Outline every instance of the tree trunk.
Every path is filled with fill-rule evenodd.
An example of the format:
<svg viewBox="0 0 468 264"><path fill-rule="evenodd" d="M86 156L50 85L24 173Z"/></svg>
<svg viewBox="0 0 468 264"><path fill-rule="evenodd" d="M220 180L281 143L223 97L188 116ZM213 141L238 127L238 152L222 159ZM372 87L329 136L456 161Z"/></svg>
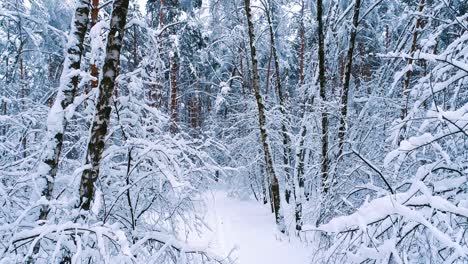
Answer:
<svg viewBox="0 0 468 264"><path fill-rule="evenodd" d="M99 175L99 169L102 153L104 149L106 136L110 119L111 109L110 100L113 94L115 87L115 81L118 74L120 59L120 53L124 37L126 21L129 3L129 0L114 0L112 13L110 21L110 30L107 38L106 53L103 69L103 77L99 87L99 96L97 100L96 111L91 130L90 140L88 144L86 159L86 163L90 164L91 168L84 170L81 178L80 187L80 207L84 210L89 211L91 204L94 197L95 186L94 185Z"/></svg>
<svg viewBox="0 0 468 264"><path fill-rule="evenodd" d="M304 93L305 100L302 102L304 103L301 110L301 115L300 120L302 120L301 128L299 134L299 144L296 150L295 156L296 164L295 162L294 175L295 175L294 179L295 183L297 182L296 188L294 189L295 193L295 212L296 230L298 231L302 230L303 221L302 220L302 206L304 195L304 185L305 181L304 176L304 168L305 148L304 150L305 137L307 133L307 128L304 119L305 114L306 110L306 105L308 102L307 97L307 93ZM301 1L301 23L299 35L300 35L300 49L299 58L300 62L299 77L299 86L301 89L304 82L304 61L305 39L305 33L303 20L304 16L304 1Z"/></svg>
<svg viewBox="0 0 468 264"><path fill-rule="evenodd" d="M304 67L305 39L305 31L303 19L304 15L304 1L302 0L301 3L301 16L299 36L300 38L300 55L299 62L300 60L299 71L300 69L299 76L299 85L301 88L304 83Z"/></svg>
<svg viewBox="0 0 468 264"><path fill-rule="evenodd" d="M7 102L8 101L4 100L2 102L2 113L5 117L7 114ZM2 134L1 134L2 136L6 135L7 131L7 126L3 126L2 130Z"/></svg>
<svg viewBox="0 0 468 264"><path fill-rule="evenodd" d="M402 108L401 113L401 117L402 121L406 116L408 111L408 95L410 88L410 84L412 73L412 69L406 72L404 82L403 97L406 102L405 101L405 106ZM413 32L411 48L410 53L410 55L413 55L417 48L417 45L418 31L422 26L422 21L421 17L418 17L416 21L415 28ZM420 0L418 10L419 14L423 11L425 4L425 0ZM409 58L408 63L409 67L413 64L413 60Z"/></svg>
<svg viewBox="0 0 468 264"><path fill-rule="evenodd" d="M177 91L178 93L177 85L178 63L178 56L176 52L174 52L174 54L172 58L170 58L171 62L170 71L171 96L171 102L170 106L171 116L170 114L171 119L170 130L173 134L177 132L178 111L178 107Z"/></svg>
<svg viewBox="0 0 468 264"><path fill-rule="evenodd" d="M341 97L341 109L340 124L338 132L339 145L338 152L338 157L341 156L343 149L345 141L346 126L348 98L350 82L354 50L357 33L357 29L359 20L359 16L361 4L361 0L355 0L354 10L351 30L350 35L349 44L347 54L347 62L345 70L343 86Z"/></svg>
<svg viewBox="0 0 468 264"><path fill-rule="evenodd" d="M99 4L99 0L92 0L91 17L91 23L90 27L92 27L98 22ZM98 67L96 63L96 58L93 59L95 60L91 65L91 76L92 76L96 79L91 81L91 89L95 88L98 86L99 80L99 72Z"/></svg>
<svg viewBox="0 0 468 264"><path fill-rule="evenodd" d="M134 65L133 69L135 69L137 68L139 64L138 49L138 35L137 26L135 25L133 25L133 33L132 38L133 42L132 49L133 47L132 53L133 51L133 65Z"/></svg>
<svg viewBox="0 0 468 264"><path fill-rule="evenodd" d="M39 168L39 179L43 181L42 190L42 194L47 200L51 200L54 186L54 180L57 173L59 157L62 148L64 133L66 129L68 121L64 112L73 102L80 79L80 68L84 47L83 43L88 25L89 5L89 0L77 0L72 27L69 34L66 57L65 55L64 69L61 75L59 88L54 102L47 119L47 133L45 141L45 147ZM43 220L47 219L49 209L47 205L41 208L39 219Z"/></svg>
<svg viewBox="0 0 468 264"><path fill-rule="evenodd" d="M302 205L304 198L304 185L305 187L304 171L305 163L304 165L305 153L304 145L305 141L305 137L307 132L307 127L303 124L300 131L299 135L300 137L298 149L296 151L296 162L295 173L296 175L295 180L297 180L297 186L295 189L295 212L296 230L298 231L302 230L302 223L303 225L302 216ZM303 118L305 113L303 113L302 122L304 122Z"/></svg>
<svg viewBox="0 0 468 264"><path fill-rule="evenodd" d="M265 100L267 100L269 93L270 80L271 72L271 71L272 51L272 47L270 47L270 52L267 67L266 85L265 86Z"/></svg>
<svg viewBox="0 0 468 264"><path fill-rule="evenodd" d="M322 0L317 0L317 9L318 35L319 47L318 51L319 67L319 81L322 113L321 116L321 126L322 156L321 168L322 180L322 188L324 193L328 193L328 170L329 166L328 151L328 116L326 104L326 87L325 70L326 72L325 63L324 29L322 17L323 11Z"/></svg>
<svg viewBox="0 0 468 264"><path fill-rule="evenodd" d="M80 79L80 69L84 48L84 41L88 25L89 5L89 0L77 0L72 26L69 33L64 65L60 80L59 86L55 100L48 114L47 121L47 129L43 154L38 167L39 186L41 193L47 200L51 200L54 188L55 179L58 169L59 158L62 148L64 135L68 121L64 111L73 103ZM49 205L43 205L40 209L39 220L46 220L49 212ZM40 241L33 247L33 255L38 254L40 247ZM33 257L29 257L26 263L34 263Z"/></svg>
<svg viewBox="0 0 468 264"><path fill-rule="evenodd" d="M390 34L389 27L387 24L385 27L385 52L388 52L390 40Z"/></svg>
<svg viewBox="0 0 468 264"><path fill-rule="evenodd" d="M282 85L280 73L279 62L276 48L275 43L275 39L273 27L273 23L272 19L273 13L271 9L271 3L269 0L269 7L265 6L269 28L271 51L275 65L276 88L278 96L278 100L280 109L281 117L281 125L283 145L283 162L286 178L285 195L286 201L289 205L291 194L294 194L294 182L291 177L290 162L291 151L290 146L290 140L288 136L286 125L285 123L288 119L286 115L283 90Z"/></svg>
<svg viewBox="0 0 468 264"><path fill-rule="evenodd" d="M253 86L258 109L258 116L261 140L263 147L266 170L271 182L270 182L272 194L272 199L274 206L276 224L282 233L286 233L286 228L284 222L284 218L281 211L280 196L279 184L275 172L272 158L269 147L266 128L266 124L264 108L260 91L260 84L256 54L254 28L252 21L251 9L250 4L250 0L244 0L245 9L247 18L251 56L253 72Z"/></svg>
<svg viewBox="0 0 468 264"><path fill-rule="evenodd" d="M165 0L160 0L160 4L159 19L159 24L161 29L164 23L164 13L163 9L165 8Z"/></svg>
<svg viewBox="0 0 468 264"><path fill-rule="evenodd" d="M245 91L246 81L244 75L243 58L243 52L241 48L239 48L239 64L240 70L239 68L239 73L241 77L241 91L243 96L245 96Z"/></svg>

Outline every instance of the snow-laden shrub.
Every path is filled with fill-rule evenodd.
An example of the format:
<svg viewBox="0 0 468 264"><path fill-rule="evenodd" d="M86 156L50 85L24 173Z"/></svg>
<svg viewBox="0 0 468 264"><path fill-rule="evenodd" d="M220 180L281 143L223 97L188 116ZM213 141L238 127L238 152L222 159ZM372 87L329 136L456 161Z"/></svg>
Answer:
<svg viewBox="0 0 468 264"><path fill-rule="evenodd" d="M317 229L331 235L331 246L317 255L317 261L324 263L466 263L468 259L468 143L468 55L468 33L464 30L460 30L461 34L441 51L434 52L434 39L438 39L445 30L458 30L460 21L466 21L466 15L451 22L439 26L436 31L423 42L423 46L413 54L392 54L390 55L425 63L428 71L411 88L408 102L413 102L413 107L408 110L408 114L394 128L393 138L400 146L387 154L383 164L384 170L372 168L382 180L377 183L364 186L371 196L351 214L337 217L326 223L318 226Z"/></svg>
<svg viewBox="0 0 468 264"><path fill-rule="evenodd" d="M181 132L174 135L169 132L170 118L145 102L145 90L141 75L134 73L120 75L119 84L119 95L113 98L114 102L110 132L107 139L109 143L104 151L100 175L94 200L90 212L84 212L77 207L80 174L87 167L82 165L82 153L87 140L87 109L79 106L69 126L71 130L67 135L60 168L56 178L53 198L49 201L44 198L34 200L30 197L37 197L35 160L40 156L41 144L29 145L23 158L20 152L12 153L6 149L5 141L0 145L7 154L0 159L2 213L0 219L0 263L21 263L31 261L33 253L36 263L178 263L182 262L197 263L229 263L229 259L211 252L207 245L190 244L185 241L187 233L198 233L203 226L203 207L200 194L212 182L216 171L222 170L208 153L208 149L217 148L217 144L209 138L201 135L196 140ZM19 144L15 147L20 151L22 123L10 119L1 126L8 127L7 133L0 137L9 137ZM50 210L47 221L37 221L39 209L46 204ZM30 115L30 120L44 118L45 112Z"/></svg>

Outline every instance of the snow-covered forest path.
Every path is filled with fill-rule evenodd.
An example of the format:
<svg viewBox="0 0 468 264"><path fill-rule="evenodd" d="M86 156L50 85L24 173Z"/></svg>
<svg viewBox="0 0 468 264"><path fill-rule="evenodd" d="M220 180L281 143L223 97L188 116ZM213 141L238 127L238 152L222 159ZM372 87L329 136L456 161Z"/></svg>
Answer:
<svg viewBox="0 0 468 264"><path fill-rule="evenodd" d="M205 197L208 208L206 219L209 224L212 228L210 247L222 254L227 255L234 248L238 248L233 252L233 256L237 264L302 264L309 263L310 257L310 248L298 241L288 241L287 237L283 242L278 239L278 233L274 221L273 215L269 212L269 208L258 202L253 200L241 200L229 197L225 192L217 191L218 192L208 193Z"/></svg>

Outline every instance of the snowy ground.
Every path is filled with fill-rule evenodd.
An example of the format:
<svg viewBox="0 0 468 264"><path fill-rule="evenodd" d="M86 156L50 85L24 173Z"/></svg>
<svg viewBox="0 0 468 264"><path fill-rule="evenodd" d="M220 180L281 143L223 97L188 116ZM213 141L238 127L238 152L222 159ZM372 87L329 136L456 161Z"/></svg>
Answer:
<svg viewBox="0 0 468 264"><path fill-rule="evenodd" d="M234 198L228 197L225 192L218 191L204 195L208 209L206 220L213 230L205 234L203 240L209 242L211 249L222 255L227 255L233 248L237 248L232 254L237 264L305 264L310 262L310 257L311 249L304 244L295 239L290 242L288 238L280 240L275 225L273 215L269 212L269 208L258 202L249 200L241 200Z"/></svg>

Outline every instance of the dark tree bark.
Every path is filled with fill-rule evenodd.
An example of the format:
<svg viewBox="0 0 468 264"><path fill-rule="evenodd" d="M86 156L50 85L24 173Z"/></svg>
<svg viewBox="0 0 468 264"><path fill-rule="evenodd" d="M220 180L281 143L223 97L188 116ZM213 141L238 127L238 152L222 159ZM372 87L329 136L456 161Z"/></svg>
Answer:
<svg viewBox="0 0 468 264"><path fill-rule="evenodd" d="M326 105L326 81L325 74L326 70L325 65L325 57L324 34L324 29L322 17L323 15L323 9L322 0L317 0L317 14L318 30L317 28L319 47L318 51L319 67L319 82L321 102L321 130L322 152L321 170L322 178L322 188L324 193L328 193L328 172L329 168L328 149L328 115Z"/></svg>
<svg viewBox="0 0 468 264"><path fill-rule="evenodd" d="M244 3L247 19L249 38L249 43L251 52L251 56L253 73L253 85L258 111L258 117L260 129L261 142L263 147L265 164L267 173L270 179L270 186L272 194L271 198L273 203L276 223L279 229L283 233L287 232L284 222L284 218L281 211L279 182L274 169L272 157L270 152L266 127L266 118L260 90L260 84L258 68L258 63L256 55L255 41L254 28L253 24L250 4L250 0L244 0Z"/></svg>
<svg viewBox="0 0 468 264"><path fill-rule="evenodd" d="M304 170L305 148L304 150L305 137L307 133L307 127L304 121L304 117L306 110L306 105L308 102L308 96L306 92L305 94L302 107L301 112L300 120L302 120L301 128L299 134L299 144L296 150L295 156L296 162L294 171L295 177L294 181L297 181L297 185L294 190L295 190L295 212L296 230L298 231L302 230L303 221L302 220L302 205L304 197L304 187L305 183L304 174ZM304 1L301 1L301 22L299 35L300 39L300 49L299 58L300 62L299 77L299 85L301 88L304 83L304 61L305 39L305 30L303 21L304 17Z"/></svg>
<svg viewBox="0 0 468 264"><path fill-rule="evenodd" d="M355 0L354 10L351 29L350 33L349 44L347 54L347 61L345 69L343 87L341 97L341 107L340 111L341 113L340 120L340 124L338 134L339 144L338 157L341 156L343 149L345 141L346 127L346 123L348 108L347 109L348 102L348 98L350 82L352 67L354 51L357 33L357 29L359 21L359 17L361 4L361 0Z"/></svg>
<svg viewBox="0 0 468 264"><path fill-rule="evenodd" d="M90 9L89 8L90 0L77 0L73 21L73 25L69 34L68 42L64 65L64 69L61 76L59 88L53 105L48 115L47 124L47 135L45 141L45 147L39 168L39 178L44 181L44 186L42 186L42 194L47 200L51 200L54 186L55 177L57 173L59 157L62 149L64 133L67 126L67 119L64 111L73 103L80 79L80 72L81 60L84 49L84 41L89 21L88 17ZM41 208L39 219L43 220L47 219L49 209L47 205Z"/></svg>
<svg viewBox="0 0 468 264"><path fill-rule="evenodd" d="M267 67L266 85L265 86L265 99L267 99L269 94L270 81L271 71L272 51L272 47L270 47L270 52Z"/></svg>
<svg viewBox="0 0 468 264"><path fill-rule="evenodd" d="M406 71L403 83L402 100L402 106L401 110L400 117L402 121L406 118L408 112L409 98L408 94L409 94L411 88L410 85L411 85L412 69ZM422 20L420 16L416 20L415 27L412 34L412 40L409 54L412 55L416 52L417 48L417 44L418 34L422 26ZM398 145L403 140L406 129L406 124L403 124L399 132ZM419 0L418 12L420 13L424 10L425 0ZM410 66L414 63L413 59L408 59L408 66Z"/></svg>
<svg viewBox="0 0 468 264"><path fill-rule="evenodd" d="M169 54L170 73L169 71L170 94L170 132L173 134L177 133L178 129L177 123L179 118L178 99L178 83L179 61L179 55L176 47L168 43L168 48L173 50ZM160 0L159 24L161 29L167 24L174 22L178 8L179 0L170 1L164 0ZM170 34L175 34L176 33L174 29L170 29Z"/></svg>
<svg viewBox="0 0 468 264"><path fill-rule="evenodd" d="M64 134L66 130L68 121L64 111L73 103L80 79L80 69L84 48L84 41L89 21L88 17L90 0L77 0L74 14L72 27L69 33L67 47L64 64L64 68L61 75L59 86L55 100L48 114L47 123L47 131L45 141L46 142L38 169L39 175L39 188L42 188L41 193L47 200L51 200L54 189L55 178L57 174L59 159L63 144ZM46 220L50 209L48 205L43 205L40 209L39 216L39 220ZM31 263L35 262L34 256L39 252L41 242L37 242L33 249L33 256L29 257L26 262ZM5 105L5 113L6 111L6 103Z"/></svg>
<svg viewBox="0 0 468 264"><path fill-rule="evenodd" d="M99 0L92 0L91 19L91 25L89 26L93 27L98 21L99 7ZM94 61L91 65L91 76L92 76L97 79L91 81L91 89L97 87L99 82L99 72L98 67L96 63L96 61Z"/></svg>
<svg viewBox="0 0 468 264"><path fill-rule="evenodd" d="M301 17L299 34L300 40L299 63L300 61L299 70L299 85L301 88L304 83L304 72L305 44L305 31L303 17L304 19L304 1L302 0L301 3Z"/></svg>
<svg viewBox="0 0 468 264"><path fill-rule="evenodd" d="M164 23L164 10L162 9L166 8L165 5L165 0L160 0L160 4L159 21L159 22L161 29Z"/></svg>
<svg viewBox="0 0 468 264"><path fill-rule="evenodd" d="M290 145L290 141L285 123L287 120L285 105L285 96L283 93L283 91L280 73L279 62L275 42L275 37L273 27L273 23L272 19L273 13L271 9L271 1L269 1L268 6L265 4L268 26L269 24L269 31L270 39L271 51L275 66L275 71L276 89L278 96L278 100L280 109L281 117L281 125L283 145L283 162L286 178L285 194L286 202L288 203L290 202L291 194L294 194L294 182L291 176L290 163L291 150Z"/></svg>
<svg viewBox="0 0 468 264"><path fill-rule="evenodd" d="M304 197L304 188L305 184L304 171L305 166L304 162L305 158L305 148L304 150L305 137L307 133L307 127L303 124L300 131L299 135L300 137L299 144L298 148L296 152L296 165L295 172L297 180L298 185L295 189L295 212L296 230L298 231L302 230L303 221L302 220L302 205ZM302 119L305 117L303 116L300 118ZM304 115L304 109L302 115Z"/></svg>
<svg viewBox="0 0 468 264"><path fill-rule="evenodd" d="M179 69L178 62L178 56L176 52L174 52L174 55L170 58L171 62L170 71L170 76L171 94L170 115L171 119L170 130L173 134L177 132L178 110L178 101L177 97L178 91L177 83L178 67Z"/></svg>
<svg viewBox="0 0 468 264"><path fill-rule="evenodd" d="M407 94L409 93L412 74L412 70L408 70L405 75L404 81L403 94L402 94L406 101L404 106L401 111L401 117L402 121L406 116L408 111L408 98ZM419 30L422 26L422 20L420 16L416 19L415 27L412 34L412 41L410 51L410 55L414 54L415 51L416 53L417 46L417 42ZM420 13L423 11L425 4L425 0L420 0L418 8L418 12ZM415 62L411 59L408 60L408 65L411 65Z"/></svg>
<svg viewBox="0 0 468 264"><path fill-rule="evenodd" d="M110 120L111 108L110 101L115 88L115 81L118 74L120 59L120 52L122 47L129 4L129 0L114 0L112 13L110 21L110 30L107 38L106 53L103 69L103 77L99 86L99 96L97 100L96 111L91 130L90 139L87 150L86 161L91 167L83 171L80 184L80 207L84 210L89 210L94 197L95 187L94 185L98 178L101 158L105 145L105 139L108 129L108 125Z"/></svg>

